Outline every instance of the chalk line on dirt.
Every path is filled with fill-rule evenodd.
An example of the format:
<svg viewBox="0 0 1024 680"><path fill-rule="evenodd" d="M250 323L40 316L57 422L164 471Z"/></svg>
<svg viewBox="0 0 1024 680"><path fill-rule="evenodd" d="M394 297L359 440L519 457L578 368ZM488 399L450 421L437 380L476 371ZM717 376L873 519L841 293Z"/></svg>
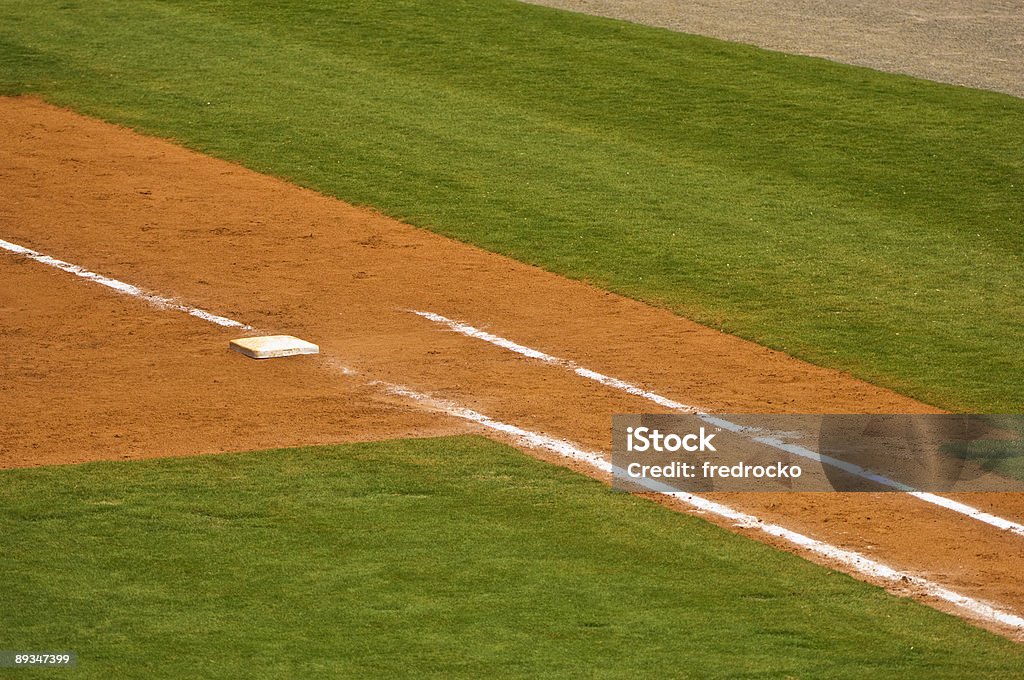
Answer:
<svg viewBox="0 0 1024 680"><path fill-rule="evenodd" d="M548 450L564 457L584 462L603 472L612 472L612 465L599 454L580 450L568 442L520 428L514 425L495 420L477 412L450 402L434 398L400 385L374 380L371 385L382 387L390 394L405 397L433 410L476 423L510 436L518 443L529 448Z"/></svg>
<svg viewBox="0 0 1024 680"><path fill-rule="evenodd" d="M699 409L643 389L630 383L585 368L570 360L558 358L540 351L525 346L466 324L461 323L435 313L424 311L406 310L416 315L446 326L458 333L485 341L510 351L570 370L580 376L648 400L667 408L687 413L700 413Z"/></svg>
<svg viewBox="0 0 1024 680"><path fill-rule="evenodd" d="M800 445L785 442L777 437L763 436L765 431L738 424L711 414L698 407L681 403L623 380L588 369L571 360L558 357L430 311L406 310L411 313L443 326L459 334L484 341L514 353L571 371L577 375L677 411L696 415L706 422L747 437L753 441L779 450L837 468L849 473L908 494L926 502L960 514L1000 529L1024 536L1024 525L935 494L921 491L885 476L861 467L812 450Z"/></svg>
<svg viewBox="0 0 1024 680"><path fill-rule="evenodd" d="M754 516L696 495L678 491L660 482L645 479L637 481L652 492L671 497L697 510L729 520L741 528L755 529L834 562L862 575L893 584L913 587L921 594L947 602L967 612L976 619L1024 631L1024 618L979 600L963 595L922 577L895 569L859 553L835 546L774 524L768 523ZM416 391L407 387L381 381L373 381L373 385L379 386L389 393L412 400L425 407L448 415L475 423L512 437L520 445L552 452L569 459L585 463L601 472L626 477L626 472L604 459L599 453L584 450L571 442L527 430L511 424L498 421L466 407Z"/></svg>
<svg viewBox="0 0 1024 680"><path fill-rule="evenodd" d="M896 570L858 553L837 547L770 523L722 504L695 495L660 487L660 483L650 480L643 480L652 492L665 494L697 510L730 520L740 527L756 529L864 575L895 584L915 586L919 593L945 601L967 612L978 620L1024 631L1024 618L981 601L965 596L918 576ZM570 442L527 430L512 424L501 422L468 408L424 394L403 386L379 381L370 381L371 385L382 388L388 393L408 399L423 407L477 424L510 437L523 447L547 450L565 458L582 462L601 472L616 474L625 474L597 453L586 451ZM28 248L0 239L0 248L108 287L120 293L141 299L160 309L181 311L218 326L252 329L240 322L146 292L135 286L90 271L84 268L37 252ZM637 390L633 394L658 396L626 383L505 340L508 345L532 352L537 358L566 367L580 369L579 374L620 389ZM339 365L332 365L346 375L353 376L355 372ZM473 337L502 339L480 331ZM679 403L659 396L663 401L675 404Z"/></svg>
<svg viewBox="0 0 1024 680"><path fill-rule="evenodd" d="M0 248L102 285L123 294L141 299L158 308L180 311L220 326L238 328L244 330L254 330L250 326L226 317L217 315L202 309L181 304L171 299L146 292L135 286L88 270L84 268L13 243L0 239Z"/></svg>
<svg viewBox="0 0 1024 680"><path fill-rule="evenodd" d="M784 442L775 437L752 437L753 441L799 456L826 464L852 474L901 491L928 503L933 504L972 518L1000 529L1024 536L1024 525L983 511L966 504L929 492L922 491L857 465L819 453L803 446Z"/></svg>

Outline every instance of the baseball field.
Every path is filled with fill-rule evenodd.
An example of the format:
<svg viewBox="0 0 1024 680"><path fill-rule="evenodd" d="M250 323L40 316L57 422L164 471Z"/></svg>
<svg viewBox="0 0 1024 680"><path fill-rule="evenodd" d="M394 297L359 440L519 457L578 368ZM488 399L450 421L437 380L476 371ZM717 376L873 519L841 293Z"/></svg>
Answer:
<svg viewBox="0 0 1024 680"><path fill-rule="evenodd" d="M625 677L1021 677L1024 672L1024 496L1012 493L718 494L646 498L608 488L611 416L620 413L1020 413L1024 405L1024 111L1011 62L948 77L986 90L913 77L939 77L888 54L876 70L644 25L518 2L0 1L0 566L0 653L74 651L73 677ZM232 338L290 333L319 345L317 355L255 361L227 350ZM1024 21L1014 2L961 21ZM771 23L751 14L732 28L771 34ZM917 15L949 21L949 9L921 2ZM0 676L32 677L41 670L0 668Z"/></svg>

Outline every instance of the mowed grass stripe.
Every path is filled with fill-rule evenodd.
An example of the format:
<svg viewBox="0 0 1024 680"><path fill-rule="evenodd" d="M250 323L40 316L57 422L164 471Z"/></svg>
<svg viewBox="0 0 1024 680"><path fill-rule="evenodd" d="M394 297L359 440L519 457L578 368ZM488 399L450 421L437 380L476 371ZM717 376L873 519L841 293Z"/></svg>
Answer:
<svg viewBox="0 0 1024 680"><path fill-rule="evenodd" d="M954 409L1014 412L1024 409L1020 328L1024 313L1024 100L511 2L83 2L0 3L0 91L41 93L53 101L158 134L481 246L678 311L711 325Z"/></svg>
<svg viewBox="0 0 1024 680"><path fill-rule="evenodd" d="M466 437L271 451L259 453L15 470L0 472L0 565L5 591L0 620L4 646L11 649L72 649L81 656L73 677L542 677L874 677L1015 678L1024 662L1022 648L947 615L636 497L612 491L597 481L534 460L492 441Z"/></svg>

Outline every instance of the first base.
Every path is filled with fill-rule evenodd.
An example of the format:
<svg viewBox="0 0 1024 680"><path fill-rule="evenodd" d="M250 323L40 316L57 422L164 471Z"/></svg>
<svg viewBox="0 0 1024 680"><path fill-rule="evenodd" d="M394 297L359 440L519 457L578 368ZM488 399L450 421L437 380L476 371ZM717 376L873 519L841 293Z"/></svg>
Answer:
<svg viewBox="0 0 1024 680"><path fill-rule="evenodd" d="M277 335L273 336L250 337L233 340L228 344L231 349L251 358L259 359L284 357L305 354L316 354L320 351L317 345L295 337L286 335Z"/></svg>

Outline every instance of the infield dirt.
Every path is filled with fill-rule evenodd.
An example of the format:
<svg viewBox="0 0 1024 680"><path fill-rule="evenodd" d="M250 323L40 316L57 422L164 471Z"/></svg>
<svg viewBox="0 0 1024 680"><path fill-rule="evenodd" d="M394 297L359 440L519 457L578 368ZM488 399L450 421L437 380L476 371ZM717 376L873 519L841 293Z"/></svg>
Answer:
<svg viewBox="0 0 1024 680"><path fill-rule="evenodd" d="M925 404L692 323L667 312L442 237L246 169L26 98L0 100L0 237L272 333L294 334L321 346L321 356L257 362L228 351L228 341L239 334L177 312L162 310L18 256L0 252L0 354L0 467L221 452L306 444L472 432L472 426L374 389L372 381L396 382L516 425L608 452L612 413L651 412L651 403L443 329L407 311L434 311L714 412L933 412ZM963 593L1024 611L1024 585L1019 578L1024 539L900 494L716 495L738 509L927 577ZM988 493L963 500L1013 520L1024 518L1024 498Z"/></svg>

